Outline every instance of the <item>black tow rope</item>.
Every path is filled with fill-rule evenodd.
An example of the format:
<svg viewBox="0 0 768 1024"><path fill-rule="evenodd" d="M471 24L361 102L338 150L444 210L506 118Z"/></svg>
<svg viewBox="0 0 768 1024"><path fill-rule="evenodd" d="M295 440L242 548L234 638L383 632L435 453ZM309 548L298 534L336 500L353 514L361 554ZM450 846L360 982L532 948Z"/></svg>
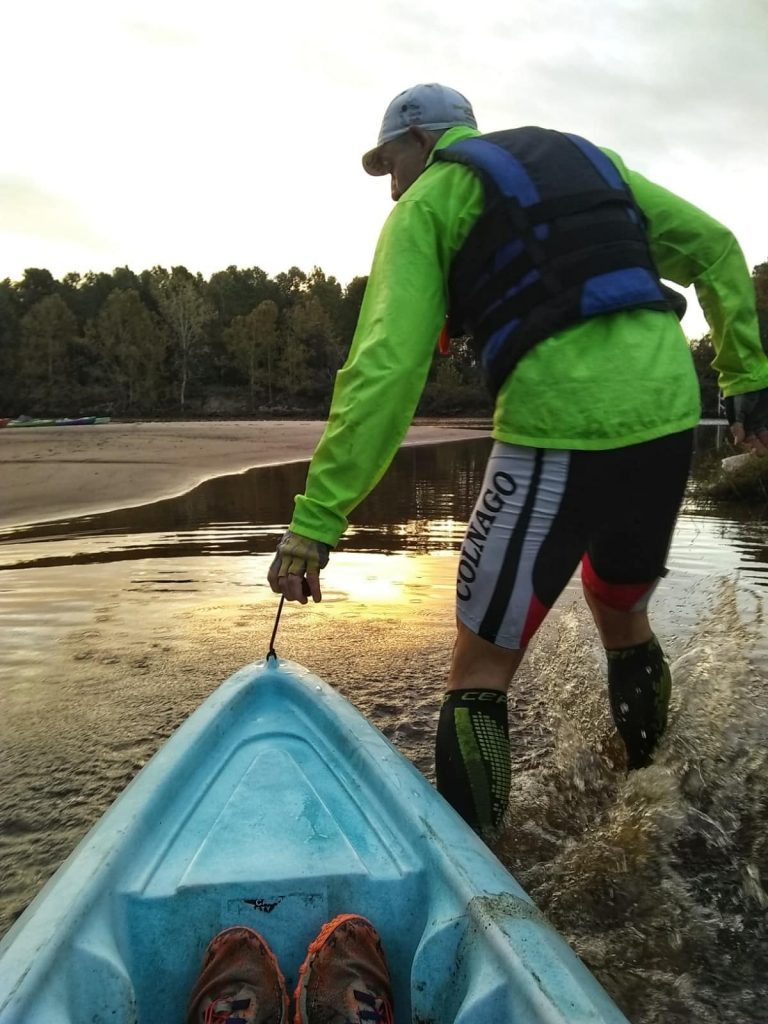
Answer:
<svg viewBox="0 0 768 1024"><path fill-rule="evenodd" d="M277 661L277 656L274 645L281 615L285 599L285 595L281 595L270 641L269 648L266 658L267 662L271 658Z"/></svg>
<svg viewBox="0 0 768 1024"><path fill-rule="evenodd" d="M277 655L274 646L276 636L285 599L285 595L283 593L279 603L271 638L268 652L266 658L267 662L271 658L277 661ZM302 591L305 596L309 597L311 593L309 585L305 577L302 577Z"/></svg>

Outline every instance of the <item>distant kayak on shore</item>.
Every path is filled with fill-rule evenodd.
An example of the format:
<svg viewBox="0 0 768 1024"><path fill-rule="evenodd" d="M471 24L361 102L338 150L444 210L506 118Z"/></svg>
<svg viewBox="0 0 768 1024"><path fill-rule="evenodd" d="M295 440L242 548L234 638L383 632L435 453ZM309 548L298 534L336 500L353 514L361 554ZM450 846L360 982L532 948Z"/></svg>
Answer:
<svg viewBox="0 0 768 1024"><path fill-rule="evenodd" d="M110 417L85 416L87 417L71 418L41 419L26 417L21 417L17 419L0 419L0 427L18 428L23 427L51 427L91 425L106 424L111 422Z"/></svg>

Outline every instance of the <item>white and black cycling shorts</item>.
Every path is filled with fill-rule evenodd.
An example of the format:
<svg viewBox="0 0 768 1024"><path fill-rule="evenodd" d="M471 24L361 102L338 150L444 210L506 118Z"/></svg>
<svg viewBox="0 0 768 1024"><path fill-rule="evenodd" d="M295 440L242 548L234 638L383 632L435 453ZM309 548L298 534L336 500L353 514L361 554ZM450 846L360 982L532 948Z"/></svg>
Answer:
<svg viewBox="0 0 768 1024"><path fill-rule="evenodd" d="M659 578L666 574L665 563L687 478L692 450L692 429L633 446L603 451L573 451L531 448L495 442L461 551L457 583L457 616L473 632L499 646L511 649L524 648L582 561L582 585L607 606L627 611L644 609Z"/></svg>

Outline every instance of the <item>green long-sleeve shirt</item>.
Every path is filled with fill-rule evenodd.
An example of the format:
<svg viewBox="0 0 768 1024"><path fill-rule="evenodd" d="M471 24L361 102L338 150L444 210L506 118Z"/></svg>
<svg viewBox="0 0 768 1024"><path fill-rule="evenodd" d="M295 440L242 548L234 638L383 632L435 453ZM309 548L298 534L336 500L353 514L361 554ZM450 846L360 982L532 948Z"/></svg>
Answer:
<svg viewBox="0 0 768 1024"><path fill-rule="evenodd" d="M429 371L437 339L447 311L449 274L453 258L483 209L483 193L479 178L464 165L434 161L399 200L382 228L349 357L336 379L328 423L311 462L304 495L297 496L291 530L334 546L346 528L348 515L382 478L410 426ZM700 417L699 388L688 344L674 314L641 309L594 317L551 336L527 354L496 396L492 437L503 442L546 448L593 450L626 446L693 427ZM607 150L648 220L650 244L660 276L686 287L693 283L712 332L720 385L727 396L768 387L768 361L760 345L753 286L741 251L731 232L699 209L629 169L617 155ZM447 130L435 149L480 133L464 127Z"/></svg>

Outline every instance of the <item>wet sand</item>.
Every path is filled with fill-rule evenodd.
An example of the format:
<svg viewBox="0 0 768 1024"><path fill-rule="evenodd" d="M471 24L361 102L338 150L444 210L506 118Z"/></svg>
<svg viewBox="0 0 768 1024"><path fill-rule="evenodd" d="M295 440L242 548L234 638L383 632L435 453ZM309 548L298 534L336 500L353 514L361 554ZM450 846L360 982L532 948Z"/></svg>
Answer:
<svg viewBox="0 0 768 1024"><path fill-rule="evenodd" d="M324 421L239 421L227 422L118 423L88 426L12 429L0 430L0 457L3 499L0 505L0 528L137 505L185 492L209 477L241 472L254 467L309 460L324 429ZM425 444L479 436L477 430L450 425L416 424L409 431L404 444Z"/></svg>

